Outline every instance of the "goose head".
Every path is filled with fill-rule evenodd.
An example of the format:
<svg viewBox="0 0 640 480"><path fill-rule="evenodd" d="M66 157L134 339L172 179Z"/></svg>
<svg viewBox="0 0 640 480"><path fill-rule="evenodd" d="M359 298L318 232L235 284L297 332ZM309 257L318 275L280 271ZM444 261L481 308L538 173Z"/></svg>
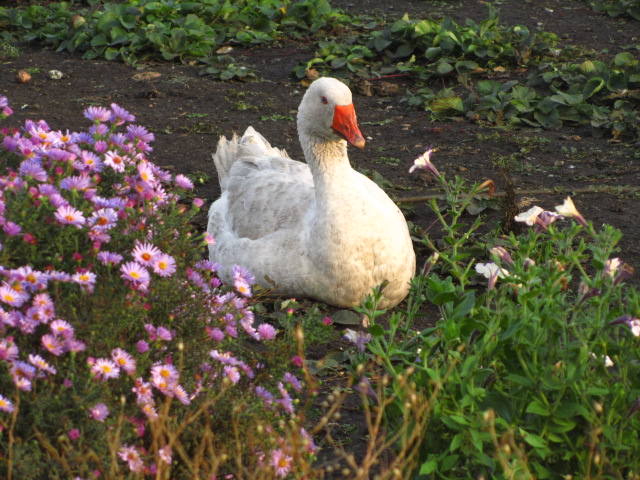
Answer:
<svg viewBox="0 0 640 480"><path fill-rule="evenodd" d="M352 145L360 149L364 148L365 140L358 126L351 92L345 84L334 78L324 77L316 80L311 84L304 96L299 107L297 120L299 135L321 142L336 142L344 139Z"/></svg>

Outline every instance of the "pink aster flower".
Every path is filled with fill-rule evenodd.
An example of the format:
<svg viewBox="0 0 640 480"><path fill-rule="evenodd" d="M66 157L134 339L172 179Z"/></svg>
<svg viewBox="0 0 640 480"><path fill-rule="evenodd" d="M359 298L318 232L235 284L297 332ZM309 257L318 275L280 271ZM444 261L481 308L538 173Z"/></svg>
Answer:
<svg viewBox="0 0 640 480"><path fill-rule="evenodd" d="M153 403L153 396L152 387L150 383L146 382L141 378L137 378L135 381L135 385L131 390L137 395L137 403L140 405Z"/></svg>
<svg viewBox="0 0 640 480"><path fill-rule="evenodd" d="M9 413L13 412L14 408L13 403L5 397L4 396L0 394L0 411L3 411Z"/></svg>
<svg viewBox="0 0 640 480"><path fill-rule="evenodd" d="M0 339L0 360L4 360L10 362L18 358L19 350L15 344L12 337L8 337L6 338Z"/></svg>
<svg viewBox="0 0 640 480"><path fill-rule="evenodd" d="M270 465L274 468L275 472L278 477L283 478L287 476L291 469L292 465L292 457L285 454L281 449L277 449L271 452L271 456Z"/></svg>
<svg viewBox="0 0 640 480"><path fill-rule="evenodd" d="M86 219L80 211L68 205L64 205L59 207L55 213L55 217L58 222L62 224L74 225L78 228L85 223Z"/></svg>
<svg viewBox="0 0 640 480"><path fill-rule="evenodd" d="M80 285L84 288L90 292L92 292L96 281L96 275L91 272L76 272L72 277L72 281Z"/></svg>
<svg viewBox="0 0 640 480"><path fill-rule="evenodd" d="M74 330L72 326L67 322L61 319L57 319L50 324L50 328L52 332L56 335L61 336L67 339L72 338L74 334Z"/></svg>
<svg viewBox="0 0 640 480"><path fill-rule="evenodd" d="M0 301L14 307L20 307L29 299L29 295L22 291L17 291L4 281L3 284L0 288Z"/></svg>
<svg viewBox="0 0 640 480"><path fill-rule="evenodd" d="M30 363L40 370L54 375L57 373L56 369L43 359L40 355L30 354L28 358Z"/></svg>
<svg viewBox="0 0 640 480"><path fill-rule="evenodd" d="M114 227L118 220L118 216L116 211L112 208L102 208L92 213L89 219L88 223L96 229L102 231L106 231Z"/></svg>
<svg viewBox="0 0 640 480"><path fill-rule="evenodd" d="M102 422L106 419L109 414L109 410L107 406L103 403L98 403L89 409L89 417L97 421Z"/></svg>
<svg viewBox="0 0 640 480"><path fill-rule="evenodd" d="M176 270L176 265L175 261L173 257L167 254L161 253L154 259L153 264L153 269L155 273L162 277L167 277L172 275Z"/></svg>
<svg viewBox="0 0 640 480"><path fill-rule="evenodd" d="M111 352L111 356L116 365L130 375L135 374L136 367L136 363L134 358L130 354L124 350L120 348L116 348Z"/></svg>
<svg viewBox="0 0 640 480"><path fill-rule="evenodd" d="M120 370L116 363L109 359L102 358L95 361L91 368L91 372L99 379L106 380L112 378L116 378L120 375Z"/></svg>
<svg viewBox="0 0 640 480"><path fill-rule="evenodd" d="M163 384L170 385L177 383L179 377L179 373L173 365L169 364L157 364L152 367L151 371L152 381L156 386Z"/></svg>
<svg viewBox="0 0 640 480"><path fill-rule="evenodd" d="M122 156L116 152L112 151L108 151L105 155L104 165L107 165L117 172L123 172L128 159L126 156Z"/></svg>
<svg viewBox="0 0 640 480"><path fill-rule="evenodd" d="M182 174L178 174L175 178L175 185L183 189L191 190L195 187L194 186L192 182L189 178Z"/></svg>
<svg viewBox="0 0 640 480"><path fill-rule="evenodd" d="M263 323L258 326L257 331L261 340L271 340L275 338L277 334L277 330L270 324L266 323Z"/></svg>
<svg viewBox="0 0 640 480"><path fill-rule="evenodd" d="M172 462L172 451L171 446L167 445L158 450L159 457L160 459L167 464L171 464Z"/></svg>
<svg viewBox="0 0 640 480"><path fill-rule="evenodd" d="M133 251L132 250L132 255L137 262L142 265L152 267L156 258L162 254L162 253L158 248L153 245L149 243L139 243L137 242L135 247Z"/></svg>
<svg viewBox="0 0 640 480"><path fill-rule="evenodd" d="M53 335L49 334L44 334L41 338L41 342L44 348L51 353L56 356L63 354L65 350L64 347L64 343L57 337Z"/></svg>
<svg viewBox="0 0 640 480"><path fill-rule="evenodd" d="M240 373L236 367L227 365L224 368L224 373L227 378L234 384L238 383L240 379Z"/></svg>
<svg viewBox="0 0 640 480"><path fill-rule="evenodd" d="M141 405L141 409L142 411L149 420L154 420L158 418L158 414L153 404L147 403L148 404L143 404Z"/></svg>
<svg viewBox="0 0 640 480"><path fill-rule="evenodd" d="M122 278L130 281L138 288L145 291L150 279L148 271L141 265L136 262L128 262L120 267L122 274Z"/></svg>
<svg viewBox="0 0 640 480"><path fill-rule="evenodd" d="M144 464L139 453L135 447L124 444L118 451L118 455L123 461L127 462L130 470L135 473L139 473L144 471Z"/></svg>

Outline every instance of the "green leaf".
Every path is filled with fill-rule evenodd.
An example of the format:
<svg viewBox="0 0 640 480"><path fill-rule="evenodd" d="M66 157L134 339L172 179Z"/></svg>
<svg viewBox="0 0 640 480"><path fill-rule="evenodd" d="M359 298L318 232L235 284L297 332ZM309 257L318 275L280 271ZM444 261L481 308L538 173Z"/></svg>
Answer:
<svg viewBox="0 0 640 480"><path fill-rule="evenodd" d="M438 63L437 68L437 72L441 75L445 75L449 73L453 70L453 66L449 63L443 61Z"/></svg>
<svg viewBox="0 0 640 480"><path fill-rule="evenodd" d="M591 77L585 84L583 88L582 94L585 99L589 98L600 91L606 84L603 78L599 77Z"/></svg>
<svg viewBox="0 0 640 480"><path fill-rule="evenodd" d="M437 459L435 458L431 458L422 464L419 471L420 475L427 475L433 473L437 468Z"/></svg>
<svg viewBox="0 0 640 480"><path fill-rule="evenodd" d="M429 47L425 52L425 57L429 59L431 59L435 58L439 56L442 50L440 47Z"/></svg>
<svg viewBox="0 0 640 480"><path fill-rule="evenodd" d="M434 112L437 113L443 112L451 110L461 112L465 111L464 110L463 102L460 96L452 96L448 97L436 98L429 102L429 109Z"/></svg>
<svg viewBox="0 0 640 480"><path fill-rule="evenodd" d="M535 448L543 449L547 449L547 444L545 440L541 437L535 434L526 431L520 428L520 433L523 435L525 442Z"/></svg>
<svg viewBox="0 0 640 480"><path fill-rule="evenodd" d="M368 332L374 337L382 337L384 334L384 330L381 326L376 324L369 327Z"/></svg>
<svg viewBox="0 0 640 480"><path fill-rule="evenodd" d="M526 408L526 412L538 415L545 416L549 416L550 412L548 408L544 403L537 399L532 400Z"/></svg>
<svg viewBox="0 0 640 480"><path fill-rule="evenodd" d="M633 55L629 52L621 52L616 55L613 62L616 67L624 67L636 65L638 62Z"/></svg>

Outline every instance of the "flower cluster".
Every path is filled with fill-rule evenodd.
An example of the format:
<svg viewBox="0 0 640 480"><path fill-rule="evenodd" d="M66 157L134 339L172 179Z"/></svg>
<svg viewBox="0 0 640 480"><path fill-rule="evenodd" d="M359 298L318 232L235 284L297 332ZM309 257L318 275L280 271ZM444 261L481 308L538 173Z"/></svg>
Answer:
<svg viewBox="0 0 640 480"><path fill-rule="evenodd" d="M179 228L189 222L178 193L193 189L193 183L184 174L172 175L149 160L154 135L134 122L136 117L114 103L109 107L88 107L83 114L92 124L86 132L53 131L45 121L26 121L22 129L0 129L0 226L4 234L0 239L0 362L18 391L34 391L33 382L46 378L52 386L57 376L65 389L86 384L102 393L123 388L133 400L126 407L141 442L145 442L144 431L159 415L157 407L168 397L187 407L202 393L215 387L223 380L230 384L254 381L257 366L235 355L233 343L245 335L251 342L273 340L279 332L269 323L256 324L251 304L253 277L244 267L232 267L232 285L224 286L216 274L218 266L206 260L197 260L197 236ZM162 287L183 294L170 316L197 320L216 348L209 349L211 362L188 374L174 365L172 350L181 350L174 324L158 325L152 315ZM142 339L108 339L109 348L85 343L85 335L102 327L78 305L95 301L102 312L112 301L120 313L136 320L147 335ZM147 446L128 444L121 446L118 454L133 473L153 471ZM294 395L303 385L290 372L277 385L278 393L269 400L289 414L294 413ZM94 395L90 404L81 406L85 418L109 425L111 399L96 401ZM0 412L16 411L10 392L0 392ZM155 461L172 463L171 446L161 448ZM0 96L0 119L12 114L6 97ZM85 352L82 362L65 362L57 357ZM65 428L69 440L80 438L82 428ZM288 461L286 456L273 459L282 473ZM191 214L203 206L202 199L194 199ZM92 382L75 381L79 375L91 376ZM67 376L70 363L81 367ZM132 307L139 315L121 310ZM214 243L214 238L204 237L206 243Z"/></svg>

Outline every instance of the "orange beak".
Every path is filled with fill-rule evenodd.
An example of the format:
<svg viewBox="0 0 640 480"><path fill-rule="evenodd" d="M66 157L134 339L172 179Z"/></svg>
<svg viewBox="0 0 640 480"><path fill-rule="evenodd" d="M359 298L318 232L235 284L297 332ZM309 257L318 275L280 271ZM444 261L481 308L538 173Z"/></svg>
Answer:
<svg viewBox="0 0 640 480"><path fill-rule="evenodd" d="M335 105L334 114L332 126L333 130L340 135L352 145L358 148L363 149L365 145L365 140L359 129L353 104L347 105Z"/></svg>

